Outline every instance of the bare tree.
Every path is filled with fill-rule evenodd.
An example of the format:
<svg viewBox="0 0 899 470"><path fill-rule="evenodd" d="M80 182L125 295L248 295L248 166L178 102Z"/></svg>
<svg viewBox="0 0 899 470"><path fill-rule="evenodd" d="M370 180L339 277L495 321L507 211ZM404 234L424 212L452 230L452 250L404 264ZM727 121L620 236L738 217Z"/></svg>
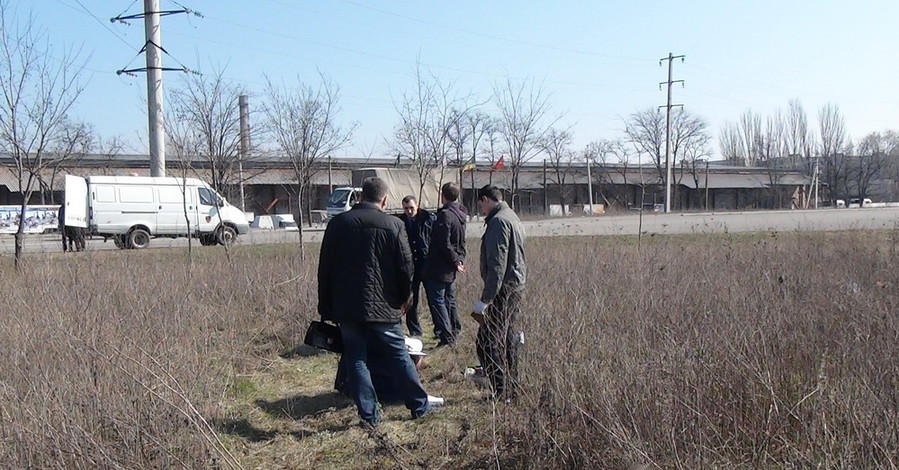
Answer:
<svg viewBox="0 0 899 470"><path fill-rule="evenodd" d="M471 129L467 124L469 113L458 110L453 110L453 114L465 113L461 115L453 116L450 120L450 124L447 135L452 151L452 164L458 168L458 176L460 183L463 181L463 170L465 163L470 157L467 153L467 148L473 136Z"/></svg>
<svg viewBox="0 0 899 470"><path fill-rule="evenodd" d="M478 156L482 150L482 145L489 134L491 123L490 116L476 108L472 108L459 119L454 121L449 134L450 140L456 153L456 162L460 168L459 179L460 187L464 187L464 169L468 163L476 165ZM476 203L476 195L474 178L475 170L471 168L471 180L472 198L470 208L474 210Z"/></svg>
<svg viewBox="0 0 899 470"><path fill-rule="evenodd" d="M848 191L847 162L845 158L847 142L844 119L837 105L829 103L821 107L818 114L819 123L820 145L819 153L824 163L823 179L829 188L831 203L834 204L838 194L843 193L844 197L849 195Z"/></svg>
<svg viewBox="0 0 899 470"><path fill-rule="evenodd" d="M453 83L442 83L436 75L424 70L419 63L415 71L416 84L414 90L403 95L401 103L394 104L400 117L400 122L395 129L393 138L390 144L398 159L405 157L417 173L419 181L419 192L417 196L421 198L424 187L433 176L434 170L439 173L438 183L442 183L447 167L448 161L454 150L450 134L453 127L460 123L471 107L468 103L469 95L461 95L457 94Z"/></svg>
<svg viewBox="0 0 899 470"><path fill-rule="evenodd" d="M55 204L55 185L60 172L66 167L77 165L92 149L94 145L94 130L89 124L82 122L77 122L66 119L62 125L58 138L46 153L46 171L38 175L42 202L46 204L48 199L50 203Z"/></svg>
<svg viewBox="0 0 899 470"><path fill-rule="evenodd" d="M215 190L233 200L235 197L234 188L253 175L240 175L240 165L248 163L248 159L240 155L241 134L239 108L238 103L240 95L246 94L246 90L241 86L230 83L225 77L225 69L220 69L208 74L187 74L183 76L180 87L169 92L168 105L167 134L178 133L180 139L190 138L198 140L196 147L196 154L183 156L190 159L199 159L210 175L210 184ZM251 144L258 140L259 128L254 127L250 139Z"/></svg>
<svg viewBox="0 0 899 470"><path fill-rule="evenodd" d="M719 149L724 159L734 164L745 162L745 153L741 143L741 137L738 124L733 123L729 121L725 121L719 132Z"/></svg>
<svg viewBox="0 0 899 470"><path fill-rule="evenodd" d="M784 193L780 185L781 180L793 167L790 158L786 155L789 142L787 135L786 121L781 111L777 110L772 116L767 116L765 130L760 140L759 151L759 162L764 165L768 178L768 186L769 206L777 208L785 206L783 198L790 195Z"/></svg>
<svg viewBox="0 0 899 470"><path fill-rule="evenodd" d="M337 121L339 110L339 87L320 74L321 82L316 88L299 80L295 89L278 86L267 80L266 92L267 102L264 111L268 128L280 152L290 162L298 183L299 218L298 222L301 251L301 258L306 259L303 247L304 203L308 206L312 179L319 169L320 163L326 157L349 143L356 128L356 123L343 128Z"/></svg>
<svg viewBox="0 0 899 470"><path fill-rule="evenodd" d="M508 77L505 82L493 84L494 101L499 113L500 136L508 156L506 164L510 166L512 174L511 202L514 207L519 190L519 177L522 165L532 160L540 151L539 144L549 130L560 120L562 116L552 118L548 116L550 109L550 96L541 85L536 83L533 79L516 84Z"/></svg>
<svg viewBox="0 0 899 470"><path fill-rule="evenodd" d="M566 210L566 206L571 188L566 186L566 181L571 174L571 170L574 154L570 147L572 142L572 133L570 128L566 129L551 128L539 143L539 147L545 155L550 168L553 174L552 179L558 190L563 213L563 215L567 215ZM548 189L544 187L544 192Z"/></svg>
<svg viewBox="0 0 899 470"><path fill-rule="evenodd" d="M192 234L192 221L188 211L187 184L186 180L194 171L193 165L194 157L203 153L205 146L202 132L197 132L197 123L187 118L166 119L167 146L170 153L179 163L177 173L181 180L180 190L183 197L182 204L182 211L186 224L188 234ZM193 257L193 237L187 236L188 246L187 250L189 263L189 269L192 265ZM202 234L200 240L202 245L207 246L215 244L215 238L207 234ZM124 238L116 241L124 246L128 246Z"/></svg>
<svg viewBox="0 0 899 470"><path fill-rule="evenodd" d="M656 109L650 108L632 114L625 122L625 132L628 142L632 144L637 151L639 159L648 158L656 167L660 180L664 180L666 171L665 166L665 151L666 117ZM676 112L671 117L678 116Z"/></svg>
<svg viewBox="0 0 899 470"><path fill-rule="evenodd" d="M25 212L33 192L36 188L42 171L52 160L47 158L47 154L64 136L65 124L70 110L79 97L83 88L77 77L84 66L79 64L78 52L53 50L41 31L37 31L31 17L23 23L11 22L7 19L8 3L0 2L0 92L2 99L0 106L0 150L11 155L14 165L11 170L17 179L19 192L23 195L18 230L15 235L15 265L19 269L24 245Z"/></svg>
<svg viewBox="0 0 899 470"><path fill-rule="evenodd" d="M811 157L813 142L813 137L810 131L807 116L801 102L797 99L793 99L789 101L785 125L786 141L785 153L790 157L793 168L797 167L803 156L806 163Z"/></svg>
<svg viewBox="0 0 899 470"><path fill-rule="evenodd" d="M487 158L489 166L489 177L488 184L493 186L493 175L496 164L502 156L502 140L500 134L500 130L501 126L499 120L495 118L489 118L484 127L485 131L484 135L485 141L484 156Z"/></svg>
<svg viewBox="0 0 899 470"><path fill-rule="evenodd" d="M606 207L611 207L613 200L626 207L630 204L626 193L614 192L610 194L609 189L617 187L613 178L612 174L621 174L623 182L627 183L631 155L626 144L620 139L611 140L607 139L600 139L587 144L582 152L583 159L588 166L593 162L600 164L591 173L592 182L596 187L599 195Z"/></svg>
<svg viewBox="0 0 899 470"><path fill-rule="evenodd" d="M96 147L95 154L101 157L100 161L104 162L103 168L98 171L105 175L113 167L113 163L123 151L125 147L125 143L121 137L116 136L108 139L96 138Z"/></svg>
<svg viewBox="0 0 899 470"><path fill-rule="evenodd" d="M850 174L853 179L858 196L862 202L869 194L871 183L881 176L892 151L894 151L894 144L888 134L873 132L862 139L859 144L854 168L851 168Z"/></svg>
<svg viewBox="0 0 899 470"><path fill-rule="evenodd" d="M764 145L764 138L762 132L762 119L760 114L754 112L749 108L740 116L739 127L740 142L744 159L744 165L749 166L754 166L762 157Z"/></svg>
<svg viewBox="0 0 899 470"><path fill-rule="evenodd" d="M658 173L659 181L664 181L666 176L665 148L666 130L666 116L652 107L633 114L625 121L625 132L628 142L633 145L641 157L649 157L654 164ZM673 166L686 155L700 155L708 153L708 146L711 140L707 122L701 117L683 109L677 109L672 113L671 134L671 145L672 151L670 157ZM673 184L674 190L673 200L677 200L677 184ZM683 179L683 172L677 177Z"/></svg>
<svg viewBox="0 0 899 470"><path fill-rule="evenodd" d="M690 145L685 146L680 153L680 173L678 181L678 188L686 175L689 176L692 181L694 188L706 187L706 183L708 179L708 160L711 156L711 136L703 122L693 124L693 128L698 130L692 137L690 141ZM705 209L705 201L700 205ZM694 204L689 207L695 207Z"/></svg>

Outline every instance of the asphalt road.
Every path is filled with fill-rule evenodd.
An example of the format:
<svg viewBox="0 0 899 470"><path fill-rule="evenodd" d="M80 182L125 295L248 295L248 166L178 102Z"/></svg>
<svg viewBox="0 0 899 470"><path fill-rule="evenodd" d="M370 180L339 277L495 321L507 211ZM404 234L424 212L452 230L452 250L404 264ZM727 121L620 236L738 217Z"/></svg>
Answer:
<svg viewBox="0 0 899 470"><path fill-rule="evenodd" d="M524 222L526 232L530 237L635 235L642 231L648 234L671 234L740 232L864 230L893 229L899 228L899 208L884 208L821 209L815 210L704 213L644 214L641 221L639 214L609 215L590 217L548 219ZM249 234L238 237L238 244L296 243L299 235L295 232L253 230ZM60 235L26 235L25 253L61 251ZM187 245L186 239L173 239L161 238L152 240L150 247L182 247ZM87 251L117 249L111 240L104 243L101 238L87 240ZM14 237L4 233L0 238L0 254L12 254L14 249ZM468 224L468 237L480 237L483 231L483 223L475 217ZM310 242L319 242L323 233L323 228L306 229L304 240Z"/></svg>

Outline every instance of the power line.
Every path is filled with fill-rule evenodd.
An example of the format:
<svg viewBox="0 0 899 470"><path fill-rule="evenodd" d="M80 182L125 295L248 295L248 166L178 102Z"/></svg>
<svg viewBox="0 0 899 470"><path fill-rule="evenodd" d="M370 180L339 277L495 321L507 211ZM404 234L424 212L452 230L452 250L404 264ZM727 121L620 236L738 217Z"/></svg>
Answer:
<svg viewBox="0 0 899 470"><path fill-rule="evenodd" d="M342 51L369 57L386 60L400 64L408 65L410 61L394 57L372 53L356 49L333 45L303 38L289 34L261 28L213 16L206 16L204 18L247 30L280 38L302 42L316 46ZM466 74L496 78L505 78L509 75L487 72L480 70L472 70L426 62L420 64L430 68ZM236 44L213 40L203 37L192 36L181 33L172 33L174 34L215 43L230 45L236 47L263 52L282 57L290 57L303 58L299 56L257 48L251 48L243 44ZM621 86L598 86L594 83L585 83L562 81L552 81L547 84L591 89L602 88L609 88L632 91L636 92L637 88ZM349 67L360 68L359 64L349 64L331 61L332 64ZM314 62L319 62L309 58L305 58Z"/></svg>
<svg viewBox="0 0 899 470"><path fill-rule="evenodd" d="M73 6L61 0L55 0L59 3L71 9L88 15L101 24L101 26L129 48L133 50L133 45L129 43L112 29L102 20L94 14L79 0L73 0L79 5L80 9Z"/></svg>
<svg viewBox="0 0 899 470"><path fill-rule="evenodd" d="M564 52L590 56L632 61L647 62L647 59L605 54L589 51L551 46L544 44L517 40L452 26L442 24L384 10L367 5L345 0L344 3L383 14L400 18L419 23L468 34L480 37L503 41L557 52Z"/></svg>

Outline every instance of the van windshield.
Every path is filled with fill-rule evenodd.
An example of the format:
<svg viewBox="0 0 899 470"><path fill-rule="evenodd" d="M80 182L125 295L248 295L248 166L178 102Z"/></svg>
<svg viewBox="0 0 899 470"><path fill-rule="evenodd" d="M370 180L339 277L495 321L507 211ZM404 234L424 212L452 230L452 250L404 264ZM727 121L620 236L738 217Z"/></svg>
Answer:
<svg viewBox="0 0 899 470"><path fill-rule="evenodd" d="M200 187L198 191L200 203L204 205L213 206L218 205L220 202L222 206L227 205L227 201L216 192L210 188Z"/></svg>
<svg viewBox="0 0 899 470"><path fill-rule="evenodd" d="M350 189L337 189L329 196L328 203L328 207L345 207L347 203L348 198L352 192Z"/></svg>

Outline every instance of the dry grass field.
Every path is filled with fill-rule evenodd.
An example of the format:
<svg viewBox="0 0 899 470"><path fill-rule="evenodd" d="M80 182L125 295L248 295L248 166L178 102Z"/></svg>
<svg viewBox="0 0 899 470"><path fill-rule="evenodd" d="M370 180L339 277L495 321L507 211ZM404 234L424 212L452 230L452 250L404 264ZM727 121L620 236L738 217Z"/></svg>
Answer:
<svg viewBox="0 0 899 470"><path fill-rule="evenodd" d="M775 233L636 237L533 238L527 246L530 276L525 302L522 394L515 403L498 405L484 400L485 392L461 374L474 363L474 322L467 317L459 346L433 351L422 374L428 392L446 397L448 404L440 413L412 422L403 406L387 405L382 437L371 437L360 429L352 403L331 391L337 357L301 346L303 333L315 310L315 254L304 264L293 244L239 246L227 253L219 247L196 249L190 261L185 250L112 251L71 254L26 254L24 272L16 273L8 256L0 259L3 293L0 303L0 468L97 469L187 468L255 469L420 468L574 468L623 469L633 465L670 469L721 468L897 468L899 464L899 270L899 232ZM459 282L458 297L465 312L479 285L475 258ZM469 241L469 252L477 253L478 241Z"/></svg>

